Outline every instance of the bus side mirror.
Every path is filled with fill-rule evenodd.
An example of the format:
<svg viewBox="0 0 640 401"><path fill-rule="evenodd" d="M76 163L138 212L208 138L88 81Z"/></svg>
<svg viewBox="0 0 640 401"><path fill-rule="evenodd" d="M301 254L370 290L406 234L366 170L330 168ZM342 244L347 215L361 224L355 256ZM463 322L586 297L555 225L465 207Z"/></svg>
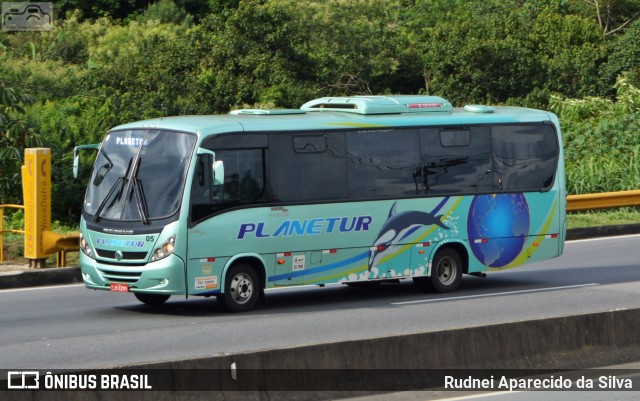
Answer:
<svg viewBox="0 0 640 401"><path fill-rule="evenodd" d="M214 179L213 180L214 185L222 185L224 182L224 166L223 161L219 160L218 161L214 161L212 166Z"/></svg>
<svg viewBox="0 0 640 401"><path fill-rule="evenodd" d="M74 149L73 168L73 175L74 179L77 179L79 167L79 155L76 154L75 149Z"/></svg>
<svg viewBox="0 0 640 401"><path fill-rule="evenodd" d="M199 148L197 154L200 155L211 155L213 162L211 166L212 170L213 178L213 185L222 185L224 182L224 165L222 160L215 161L215 152L203 148Z"/></svg>
<svg viewBox="0 0 640 401"><path fill-rule="evenodd" d="M73 154L73 173L74 179L77 179L79 167L80 160L79 155L79 150L84 149L92 149L99 150L100 146L100 144L90 144L86 145L81 145L74 147Z"/></svg>

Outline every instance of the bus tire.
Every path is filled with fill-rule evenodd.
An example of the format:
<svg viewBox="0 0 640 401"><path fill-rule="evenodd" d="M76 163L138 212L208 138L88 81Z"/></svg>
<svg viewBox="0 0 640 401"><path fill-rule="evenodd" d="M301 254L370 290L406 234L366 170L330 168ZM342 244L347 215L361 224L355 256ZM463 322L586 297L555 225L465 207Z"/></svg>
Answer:
<svg viewBox="0 0 640 401"><path fill-rule="evenodd" d="M218 301L230 312L244 312L253 308L260 297L261 291L261 284L257 273L253 267L247 264L240 263L231 267L226 274L224 293L217 296Z"/></svg>
<svg viewBox="0 0 640 401"><path fill-rule="evenodd" d="M162 294L156 294L138 293L134 293L135 297L141 302L148 305L155 305L155 306L164 304L170 297L170 295Z"/></svg>
<svg viewBox="0 0 640 401"><path fill-rule="evenodd" d="M418 286L441 293L451 292L456 290L459 286L462 278L463 268L462 259L456 250L449 248L443 248L436 252L435 256L432 262L432 267L430 277L418 277L414 278L414 283Z"/></svg>

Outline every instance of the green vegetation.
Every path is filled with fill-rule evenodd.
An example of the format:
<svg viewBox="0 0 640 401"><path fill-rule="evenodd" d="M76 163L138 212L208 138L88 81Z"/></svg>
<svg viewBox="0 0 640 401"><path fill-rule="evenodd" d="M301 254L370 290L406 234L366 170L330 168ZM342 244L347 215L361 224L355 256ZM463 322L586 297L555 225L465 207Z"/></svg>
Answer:
<svg viewBox="0 0 640 401"><path fill-rule="evenodd" d="M444 96L458 106L471 103L516 105L548 109L559 115L564 132L569 193L586 193L640 188L640 19L639 0L491 0L476 2L461 0L148 0L100 1L54 0L55 28L48 32L0 32L0 203L22 203L19 174L24 147L43 146L53 148L53 218L69 226L77 223L90 164L83 163L79 181L71 176L71 153L74 145L98 142L110 127L135 120L168 115L225 113L236 107L297 107L313 97L332 95L416 93Z"/></svg>
<svg viewBox="0 0 640 401"><path fill-rule="evenodd" d="M4 236L4 261L11 261L17 263L26 263L27 261L24 257L24 235L17 233L6 233ZM24 212L21 209L5 217L3 228L6 230L24 230ZM58 221L53 221L51 229L58 233L64 234L74 232L79 232L79 228L77 224L74 226L67 226ZM79 254L76 252L67 253L66 261L68 266L79 266ZM56 266L56 255L54 254L49 256L46 262L47 266Z"/></svg>
<svg viewBox="0 0 640 401"><path fill-rule="evenodd" d="M640 210L632 208L624 208L626 209L603 211L593 211L574 213L568 214L567 220L569 229L576 228L593 227L613 225L636 224L640 224Z"/></svg>

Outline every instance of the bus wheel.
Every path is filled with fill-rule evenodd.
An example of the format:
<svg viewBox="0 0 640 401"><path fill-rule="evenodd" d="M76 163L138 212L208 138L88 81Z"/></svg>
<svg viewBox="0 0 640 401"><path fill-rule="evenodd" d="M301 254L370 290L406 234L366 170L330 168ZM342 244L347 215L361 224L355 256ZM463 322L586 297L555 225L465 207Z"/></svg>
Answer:
<svg viewBox="0 0 640 401"><path fill-rule="evenodd" d="M244 264L239 264L231 267L227 273L225 282L224 293L219 295L218 299L223 305L227 309L232 312L243 312L252 309L256 303L260 295L261 290L260 281L256 272L250 265Z"/></svg>
<svg viewBox="0 0 640 401"><path fill-rule="evenodd" d="M166 302L170 297L170 295L160 294L134 293L135 297L140 301L148 305L160 305Z"/></svg>
<svg viewBox="0 0 640 401"><path fill-rule="evenodd" d="M431 273L430 277L418 277L414 278L414 283L419 287L425 287L431 290L442 293L455 291L459 286L461 281L463 269L461 258L457 252L450 248L445 248L438 251L433 259Z"/></svg>

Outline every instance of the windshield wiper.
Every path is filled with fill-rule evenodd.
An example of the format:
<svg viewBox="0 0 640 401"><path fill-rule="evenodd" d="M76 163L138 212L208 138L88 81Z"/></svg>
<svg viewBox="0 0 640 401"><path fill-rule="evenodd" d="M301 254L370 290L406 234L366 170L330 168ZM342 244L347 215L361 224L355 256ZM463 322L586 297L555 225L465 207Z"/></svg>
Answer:
<svg viewBox="0 0 640 401"><path fill-rule="evenodd" d="M132 173L132 187L134 197L135 195L137 208L141 218L141 220L145 225L149 224L148 215L148 207L141 180L138 179L137 176L141 162L142 157L139 157Z"/></svg>
<svg viewBox="0 0 640 401"><path fill-rule="evenodd" d="M110 208L117 201L121 198L125 185L128 179L129 170L130 170L133 159L133 157L129 159L129 163L124 175L118 178L118 179L110 189L107 195L104 199L100 204L93 218L94 222L99 222L101 218L100 215L107 204L111 198L118 185L121 184L118 194L113 201L109 206Z"/></svg>

